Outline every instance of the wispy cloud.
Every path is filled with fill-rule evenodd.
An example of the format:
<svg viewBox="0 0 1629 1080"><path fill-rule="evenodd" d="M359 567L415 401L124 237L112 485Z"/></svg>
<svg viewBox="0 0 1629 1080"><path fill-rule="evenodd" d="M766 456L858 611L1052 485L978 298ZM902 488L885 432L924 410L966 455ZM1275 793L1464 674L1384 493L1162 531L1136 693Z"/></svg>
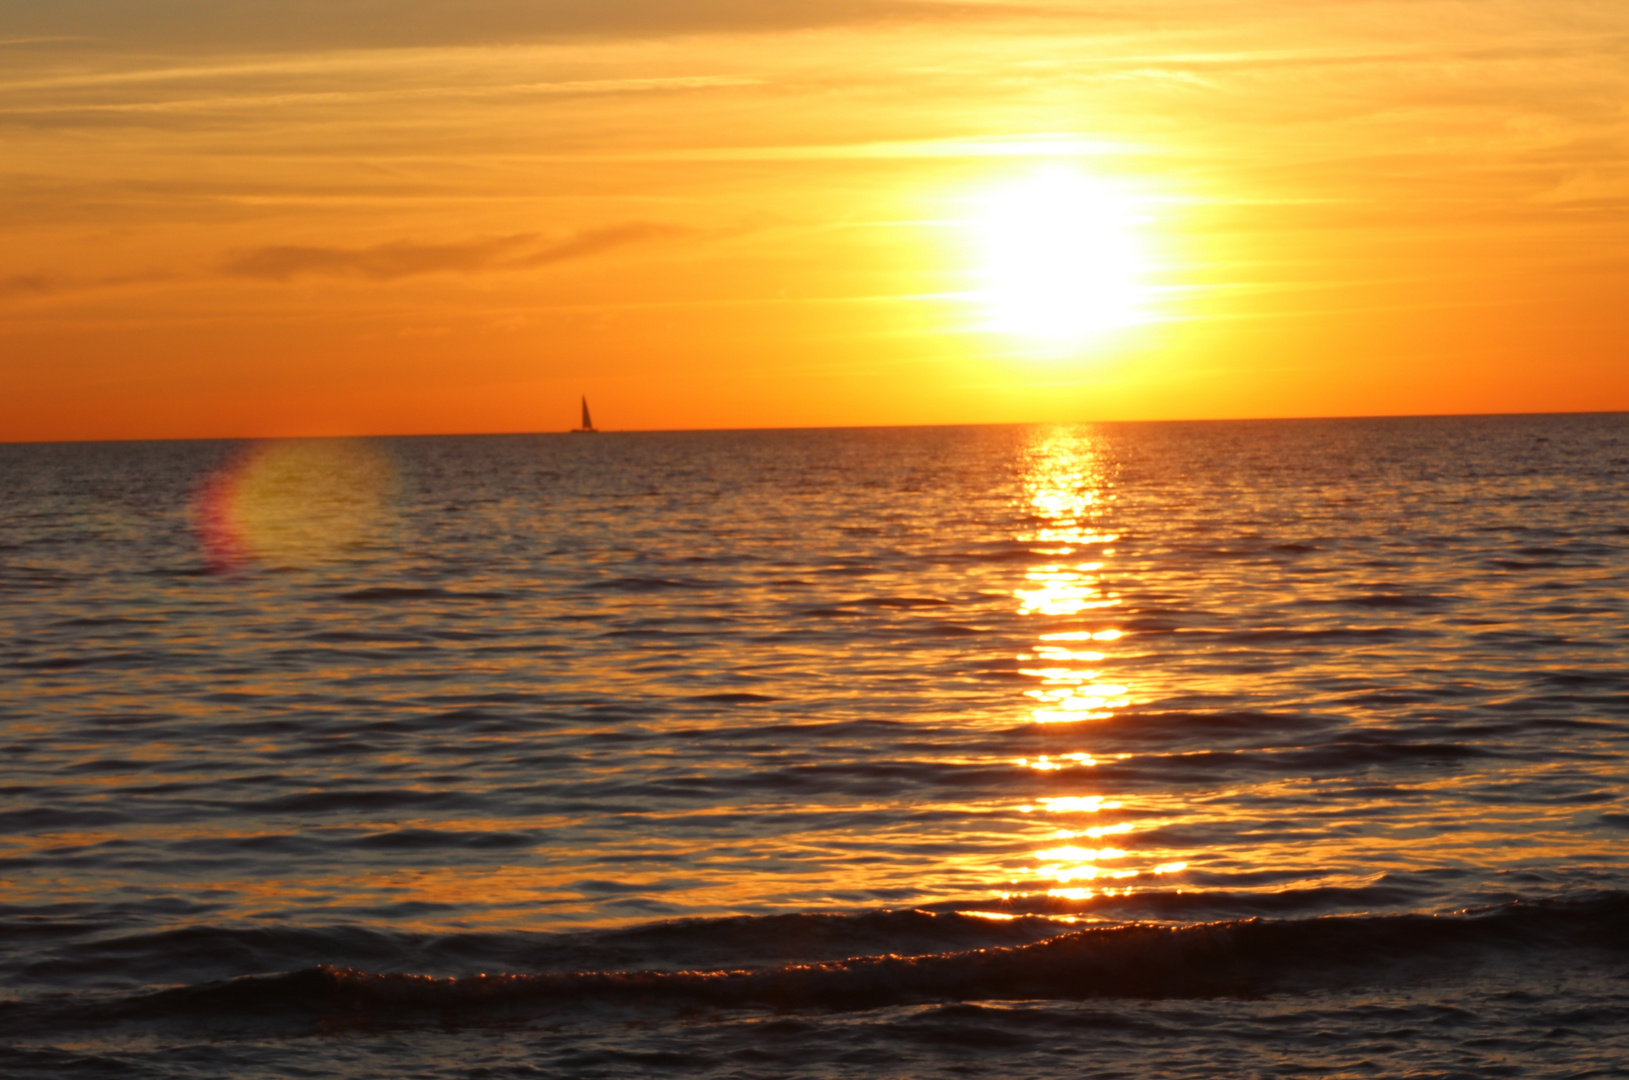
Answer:
<svg viewBox="0 0 1629 1080"><path fill-rule="evenodd" d="M110 275L91 278L81 278L45 273L29 273L0 277L0 299L52 297L63 294L174 280L178 276L170 272L153 272Z"/></svg>
<svg viewBox="0 0 1629 1080"><path fill-rule="evenodd" d="M632 222L581 231L566 238L548 241L536 235L527 234L440 244L396 241L360 248L285 245L265 246L232 258L221 268L228 276L284 282L302 276L329 276L384 281L435 273L472 273L491 270L534 268L594 256L613 249L685 235L689 230L663 223Z"/></svg>
<svg viewBox="0 0 1629 1080"><path fill-rule="evenodd" d="M768 32L890 22L1002 19L1024 11L1023 6L961 0L504 0L392 0L386 14L377 0L142 0L53 0L0 5L0 38L81 37L110 47L219 48L260 52L286 49L427 46L512 42L563 37L645 37L695 33Z"/></svg>
<svg viewBox="0 0 1629 1080"><path fill-rule="evenodd" d="M44 36L40 37L32 37L5 39L0 39L0 48L11 47L32 46L46 44L53 44L80 41L85 39L73 36Z"/></svg>
<svg viewBox="0 0 1629 1080"><path fill-rule="evenodd" d="M671 94L675 92L749 88L758 84L761 79L736 76L680 76L676 77L554 81L471 86L467 85L401 87L383 90L288 91L271 93L215 93L199 97L135 99L131 91L112 85L116 100L52 100L39 94L11 94L17 105L0 103L0 125L39 129L128 125L155 128L220 127L250 117L304 110L371 107L432 107L438 101L454 106L493 99L517 101L553 96L605 96L623 94ZM9 88L0 83L0 97Z"/></svg>
<svg viewBox="0 0 1629 1080"><path fill-rule="evenodd" d="M582 231L571 237L545 246L517 260L513 265L525 267L536 267L590 256L618 247L687 235L691 230L670 224L634 222Z"/></svg>
<svg viewBox="0 0 1629 1080"><path fill-rule="evenodd" d="M60 291L65 283L61 279L39 274L21 274L0 279L0 299L16 296L44 296Z"/></svg>

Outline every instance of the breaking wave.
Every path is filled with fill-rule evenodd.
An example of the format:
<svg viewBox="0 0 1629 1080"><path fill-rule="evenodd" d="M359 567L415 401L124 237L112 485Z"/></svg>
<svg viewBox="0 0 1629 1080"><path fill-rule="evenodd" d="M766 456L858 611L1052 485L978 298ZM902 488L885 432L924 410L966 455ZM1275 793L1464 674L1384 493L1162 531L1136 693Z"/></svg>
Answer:
<svg viewBox="0 0 1629 1080"><path fill-rule="evenodd" d="M378 972L324 964L276 975L257 975L92 1000L52 996L5 1005L0 1024L14 1032L128 1022L290 1021L423 1022L425 1012L491 1018L518 1011L577 1009L598 1006L677 1008L853 1011L905 1005L996 1000L1253 997L1274 993L1379 984L1451 971L1456 979L1485 966L1536 959L1553 962L1557 954L1577 950L1614 961L1629 951L1629 894L1609 893L1580 900L1527 902L1443 915L1335 916L1295 920L1250 919L1176 926L1141 923L1070 931L1030 943L908 955L889 952L830 961L732 970L572 970L450 976ZM709 922L687 925L707 935Z"/></svg>

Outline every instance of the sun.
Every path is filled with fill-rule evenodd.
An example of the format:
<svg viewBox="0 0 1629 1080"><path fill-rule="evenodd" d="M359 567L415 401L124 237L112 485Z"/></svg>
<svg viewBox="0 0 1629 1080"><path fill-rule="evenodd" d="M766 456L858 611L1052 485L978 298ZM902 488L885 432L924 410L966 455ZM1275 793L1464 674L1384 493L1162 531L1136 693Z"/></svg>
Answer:
<svg viewBox="0 0 1629 1080"><path fill-rule="evenodd" d="M979 195L971 226L978 253L979 301L986 312L985 328L1057 345L1082 343L1111 330L1147 321L1147 262L1139 229L1143 219L1133 200L1110 184L1067 166L1052 166Z"/></svg>

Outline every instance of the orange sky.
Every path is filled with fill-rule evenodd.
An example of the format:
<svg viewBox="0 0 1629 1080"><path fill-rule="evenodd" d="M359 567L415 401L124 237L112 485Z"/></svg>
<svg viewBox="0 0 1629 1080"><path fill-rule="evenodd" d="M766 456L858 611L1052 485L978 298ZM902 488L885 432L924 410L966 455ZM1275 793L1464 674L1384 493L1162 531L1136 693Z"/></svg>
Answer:
<svg viewBox="0 0 1629 1080"><path fill-rule="evenodd" d="M0 440L564 430L586 392L602 428L680 428L1629 409L1629 6L1618 0L1105 3L873 0L463 0L16 0L0 8ZM1144 257L1137 324L1060 342L991 326L978 229L997 193L1062 168L1120 195Z"/></svg>

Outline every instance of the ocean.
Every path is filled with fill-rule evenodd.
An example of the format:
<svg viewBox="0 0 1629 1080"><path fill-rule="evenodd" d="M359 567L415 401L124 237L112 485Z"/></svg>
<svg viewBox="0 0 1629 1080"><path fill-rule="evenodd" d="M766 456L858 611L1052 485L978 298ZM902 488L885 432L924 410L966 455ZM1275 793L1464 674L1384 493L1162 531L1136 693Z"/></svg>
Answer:
<svg viewBox="0 0 1629 1080"><path fill-rule="evenodd" d="M0 446L0 1074L9 1077L1590 1077L1629 1073L1629 414Z"/></svg>

